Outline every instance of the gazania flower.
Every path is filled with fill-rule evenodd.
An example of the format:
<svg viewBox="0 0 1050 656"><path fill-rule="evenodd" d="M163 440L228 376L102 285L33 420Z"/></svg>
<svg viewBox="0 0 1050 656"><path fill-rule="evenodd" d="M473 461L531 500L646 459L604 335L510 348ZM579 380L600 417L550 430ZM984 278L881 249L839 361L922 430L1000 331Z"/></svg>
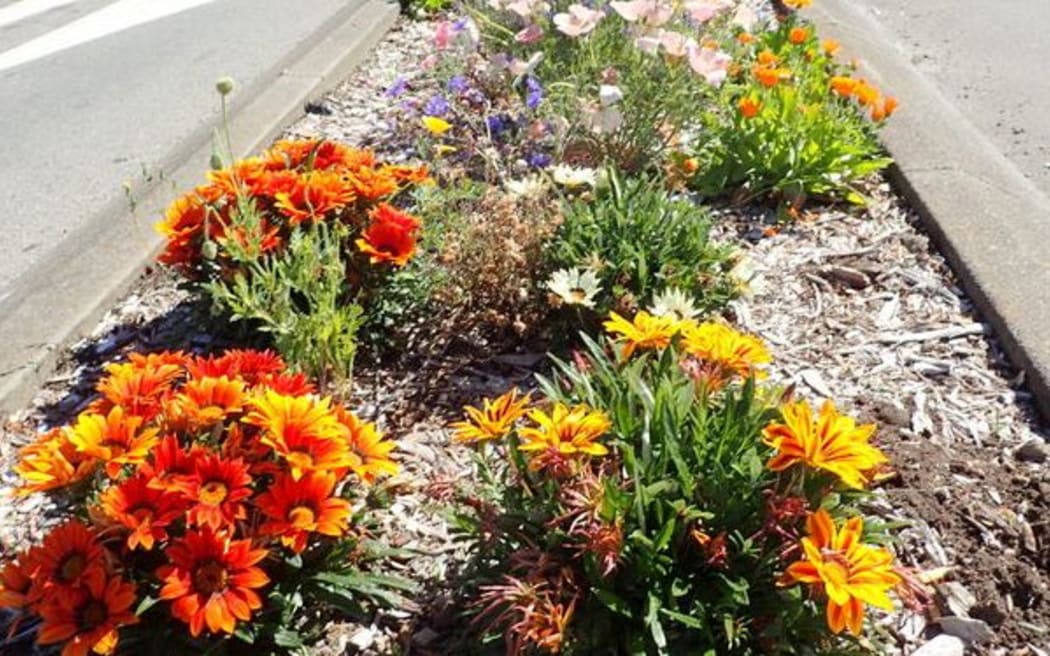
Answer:
<svg viewBox="0 0 1050 656"><path fill-rule="evenodd" d="M94 532L79 520L73 519L53 529L33 552L31 561L34 583L29 595L34 598L50 597L67 593L71 590L89 583L100 584L106 577L102 549Z"/></svg>
<svg viewBox="0 0 1050 656"><path fill-rule="evenodd" d="M232 380L224 376L216 378L208 377L198 378L188 381L182 388L165 406L165 412L168 423L182 431L197 433L225 420L228 416L242 411L247 399L245 384L239 380Z"/></svg>
<svg viewBox="0 0 1050 656"><path fill-rule="evenodd" d="M225 376L232 380L240 379L250 386L254 386L264 377L282 372L286 366L281 357L269 349L261 351L233 349L225 352L219 357L202 357L193 359L187 363L186 368L191 378L217 378Z"/></svg>
<svg viewBox="0 0 1050 656"><path fill-rule="evenodd" d="M518 388L514 388L494 400L484 399L482 408L467 406L463 408L470 420L453 423L451 427L455 429L454 440L458 442L477 442L493 439L502 439L510 430L515 422L523 415L530 400L530 395L520 396Z"/></svg>
<svg viewBox="0 0 1050 656"><path fill-rule="evenodd" d="M140 431L143 420L140 416L126 415L122 407L116 406L111 409L107 415L96 414L88 412L81 414L68 432L68 438L78 451L88 456L103 461L108 476L115 479L124 465L136 466L144 462L158 442L157 429L151 428Z"/></svg>
<svg viewBox="0 0 1050 656"><path fill-rule="evenodd" d="M192 475L196 460L196 454L192 456L182 448L177 437L173 435L167 435L161 440L153 451L153 458L140 466L139 472L148 479L147 486L153 489L171 491L179 491L181 478Z"/></svg>
<svg viewBox="0 0 1050 656"><path fill-rule="evenodd" d="M189 531L183 538L172 543L165 551L169 564L158 569L157 575L162 581L159 599L171 602L171 612L174 617L188 624L192 636L199 636L206 626L211 633L234 633L237 621L249 621L253 610L261 609L262 601L256 591L270 582L263 569L255 566L267 556L268 551L264 549L252 550L250 540L230 540L206 527L199 531Z"/></svg>
<svg viewBox="0 0 1050 656"><path fill-rule="evenodd" d="M627 359L638 349L653 349L658 350L666 348L670 343L672 338L678 330L678 322L667 316L653 316L645 311L638 311L633 320L629 321L614 312L610 312L610 319L604 323L604 328L611 334L618 335L623 343L622 350L622 358Z"/></svg>
<svg viewBox="0 0 1050 656"><path fill-rule="evenodd" d="M808 7L812 4L812 0L783 0L784 4L789 7L795 9L800 9Z"/></svg>
<svg viewBox="0 0 1050 656"><path fill-rule="evenodd" d="M831 78L830 84L832 91L836 94L843 97L848 98L852 95L857 86L858 81L851 77L839 76L835 76Z"/></svg>
<svg viewBox="0 0 1050 656"><path fill-rule="evenodd" d="M107 375L98 384L96 389L102 394L104 402L95 404L93 409L100 414L107 414L112 407L120 406L125 413L141 417L147 421L153 418L158 412L164 397L170 390L173 382L182 372L181 366L158 359L139 359L126 363L109 364L106 368Z"/></svg>
<svg viewBox="0 0 1050 656"><path fill-rule="evenodd" d="M899 106L897 99L893 97L884 97L872 105L871 112L871 116L873 120L877 122L882 121L890 117L896 110Z"/></svg>
<svg viewBox="0 0 1050 656"><path fill-rule="evenodd" d="M193 473L179 481L179 486L190 506L186 513L188 521L195 526L207 526L217 530L246 517L244 502L252 493L250 486L252 482L247 465L240 459L227 459L217 454L202 454L195 459Z"/></svg>
<svg viewBox="0 0 1050 656"><path fill-rule="evenodd" d="M767 88L775 87L780 81L790 78L791 74L790 69L761 65L757 65L752 68L752 72L756 80L763 86Z"/></svg>
<svg viewBox="0 0 1050 656"><path fill-rule="evenodd" d="M682 349L708 367L713 378L708 381L715 384L734 376L742 378L753 377L760 379L768 375L760 367L772 361L772 357L762 340L754 336L739 332L724 324L713 322L700 323L688 322L682 324Z"/></svg>
<svg viewBox="0 0 1050 656"><path fill-rule="evenodd" d="M377 205L370 213L370 217L374 223L389 223L410 232L416 231L421 227L421 223L419 219L398 209L392 205L384 202Z"/></svg>
<svg viewBox="0 0 1050 656"><path fill-rule="evenodd" d="M276 454L287 463L294 479L298 480L307 471L332 471L349 468L352 462L348 441L350 431L337 419L328 399L318 401L308 397L289 397L267 390L264 394L253 399L251 403L253 410L243 421L261 428L260 442L273 449Z"/></svg>
<svg viewBox="0 0 1050 656"><path fill-rule="evenodd" d="M120 627L135 624L140 620L130 608L136 599L136 586L117 577L89 581L82 587L52 598L40 607L41 624L36 641L42 645L65 643L61 651L61 656L86 656L90 653L108 655L115 652L118 642L118 631Z"/></svg>
<svg viewBox="0 0 1050 656"><path fill-rule="evenodd" d="M85 479L95 471L98 461L94 458L78 451L76 447L69 439L68 432L62 428L56 428L39 437L35 442L22 448L19 452L19 462L12 467L25 483L17 489L17 494L22 495L70 486Z"/></svg>
<svg viewBox="0 0 1050 656"><path fill-rule="evenodd" d="M127 547L133 550L141 546L145 550L151 550L157 540L163 541L168 538L166 527L182 515L185 505L181 495L148 486L151 478L147 475L140 474L106 489L100 496L100 506L103 513L109 518L131 530L126 541Z"/></svg>
<svg viewBox="0 0 1050 656"><path fill-rule="evenodd" d="M282 544L298 554L305 550L310 533L315 533L332 537L339 537L347 531L351 509L350 502L333 496L336 480L335 475L324 472L315 472L306 475L297 481L286 475L280 475L267 490L256 500L256 504L267 518L259 528L260 534L278 536Z"/></svg>
<svg viewBox="0 0 1050 656"><path fill-rule="evenodd" d="M21 555L5 563L0 571L0 609L18 610L27 606L29 602L29 592L33 583L31 552Z"/></svg>
<svg viewBox="0 0 1050 656"><path fill-rule="evenodd" d="M211 211L201 198L195 193L189 193L175 200L167 209L163 220L156 225L156 230L168 240L165 249L158 257L159 262L186 270L192 267L200 258L198 242L204 231L204 227L208 222Z"/></svg>
<svg viewBox="0 0 1050 656"><path fill-rule="evenodd" d="M547 282L546 287L553 295L552 302L563 303L569 305L578 305L590 308L594 308L594 298L601 290L601 284L593 270L586 268L581 271L575 267L555 271Z"/></svg>
<svg viewBox="0 0 1050 656"><path fill-rule="evenodd" d="M596 441L611 428L611 423L604 413L581 404L570 408L558 401L549 415L541 409L534 409L528 413L529 419L535 423L535 427L522 428L519 432L523 443L518 448L524 452L539 452L530 464L535 470L546 467L548 458L575 457L579 455L602 456L608 453L607 447Z"/></svg>
<svg viewBox="0 0 1050 656"><path fill-rule="evenodd" d="M292 226L308 221L315 223L323 220L328 213L340 210L355 199L354 189L338 171L324 170L315 170L301 174L292 190L275 194L275 206L289 221Z"/></svg>
<svg viewBox="0 0 1050 656"><path fill-rule="evenodd" d="M355 195L359 198L370 202L374 202L393 195L400 190L399 180L389 168L377 169L369 167L365 167L350 171L346 175Z"/></svg>
<svg viewBox="0 0 1050 656"><path fill-rule="evenodd" d="M743 97L738 104L738 108L742 116L747 119L755 118L762 108L762 103L750 97Z"/></svg>
<svg viewBox="0 0 1050 656"><path fill-rule="evenodd" d="M260 381L259 385L280 394L287 396L306 396L316 393L316 387L306 374L301 372L297 373L283 372L276 374L270 374L266 376Z"/></svg>
<svg viewBox="0 0 1050 656"><path fill-rule="evenodd" d="M763 431L763 442L778 452L766 465L773 471L780 471L800 463L812 468L826 471L836 476L851 488L863 488L868 481L867 472L888 461L883 453L868 442L876 427L872 424L857 426L853 419L839 414L831 401L827 399L822 406L815 421L807 401L793 402L780 408L784 423L772 422Z"/></svg>
<svg viewBox="0 0 1050 656"><path fill-rule="evenodd" d="M335 409L337 420L349 430L350 462L349 468L366 484L372 484L382 475L396 475L400 469L399 465L388 456L397 446L394 441L385 439L374 423L361 421L357 416L338 405Z"/></svg>
<svg viewBox="0 0 1050 656"><path fill-rule="evenodd" d="M668 287L654 295L650 312L653 316L662 317L668 317L678 322L691 319L700 314L700 310L696 306L693 299L682 289L675 287Z"/></svg>
<svg viewBox="0 0 1050 656"><path fill-rule="evenodd" d="M893 571L893 555L886 549L862 543L863 522L860 517L851 518L839 529L826 510L821 509L809 516L806 522L808 535L800 540L805 558L788 566L785 575L785 581L809 584L815 589L822 591L828 600L827 611L828 626L836 634L847 628L855 637L861 634L866 604L889 610L894 606L887 592L901 582L901 577Z"/></svg>
<svg viewBox="0 0 1050 656"><path fill-rule="evenodd" d="M822 50L825 55L829 57L833 57L838 53L841 48L841 44L835 39L828 38L823 40L821 44Z"/></svg>
<svg viewBox="0 0 1050 656"><path fill-rule="evenodd" d="M368 256L371 264L390 263L396 266L405 266L415 253L416 247L415 234L418 228L418 221L414 223L407 220L413 218L401 213L391 212L392 208L385 210L381 206L371 213L372 221L355 242L359 250Z"/></svg>
<svg viewBox="0 0 1050 656"><path fill-rule="evenodd" d="M431 180L426 166L415 166L392 164L387 164L382 167L381 172L391 176L400 183L421 184L429 182Z"/></svg>
<svg viewBox="0 0 1050 656"><path fill-rule="evenodd" d="M863 79L857 81L853 91L854 96L863 107L871 107L878 101L881 96L879 90Z"/></svg>

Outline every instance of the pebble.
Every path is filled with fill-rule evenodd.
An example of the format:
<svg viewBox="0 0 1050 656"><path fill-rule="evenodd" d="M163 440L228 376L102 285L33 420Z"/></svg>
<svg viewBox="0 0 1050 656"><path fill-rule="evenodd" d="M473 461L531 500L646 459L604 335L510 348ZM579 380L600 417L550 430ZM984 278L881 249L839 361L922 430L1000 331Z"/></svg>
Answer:
<svg viewBox="0 0 1050 656"><path fill-rule="evenodd" d="M965 643L960 639L954 636L943 634L937 636L914 652L912 656L964 656L965 650Z"/></svg>
<svg viewBox="0 0 1050 656"><path fill-rule="evenodd" d="M939 623L942 629L946 634L958 637L970 643L978 643L990 640L994 637L994 633L988 624L983 620L954 616L946 616L939 619Z"/></svg>
<svg viewBox="0 0 1050 656"><path fill-rule="evenodd" d="M1046 462L1050 455L1050 445L1041 439L1037 438L1033 438L1022 444L1015 452L1015 457L1019 460L1039 464Z"/></svg>
<svg viewBox="0 0 1050 656"><path fill-rule="evenodd" d="M955 616L964 617L968 616L970 609L976 604L977 600L973 593L961 583L952 581L939 585L938 589L948 608Z"/></svg>

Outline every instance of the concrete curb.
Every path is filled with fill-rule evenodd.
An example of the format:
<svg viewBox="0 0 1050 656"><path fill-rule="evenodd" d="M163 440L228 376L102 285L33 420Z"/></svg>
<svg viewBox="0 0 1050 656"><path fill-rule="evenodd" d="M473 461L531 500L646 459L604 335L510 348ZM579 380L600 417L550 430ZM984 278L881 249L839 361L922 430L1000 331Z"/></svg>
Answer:
<svg viewBox="0 0 1050 656"><path fill-rule="evenodd" d="M864 73L902 100L902 110L892 118L883 134L883 142L897 163L889 170L892 181L919 212L926 227L982 315L992 327L1014 364L1023 370L1040 412L1050 419L1050 257L1046 256L1050 235L1050 201L893 46L891 38L872 16L851 4L851 0L819 0L809 12L823 34L842 40L844 51L859 58Z"/></svg>
<svg viewBox="0 0 1050 656"><path fill-rule="evenodd" d="M65 238L41 263L18 278L11 293L0 305L0 412L8 414L24 406L52 371L63 348L86 334L121 295L125 294L159 250L162 240L151 227L178 190L201 181L211 155L210 130L203 130L166 158L165 178L131 192L143 214L137 217L126 202L111 203L81 230ZM266 146L290 121L302 115L306 99L347 76L396 21L398 6L381 0L368 0L335 16L319 30L315 38L294 51L257 84L243 92L232 107L231 141L244 154Z"/></svg>

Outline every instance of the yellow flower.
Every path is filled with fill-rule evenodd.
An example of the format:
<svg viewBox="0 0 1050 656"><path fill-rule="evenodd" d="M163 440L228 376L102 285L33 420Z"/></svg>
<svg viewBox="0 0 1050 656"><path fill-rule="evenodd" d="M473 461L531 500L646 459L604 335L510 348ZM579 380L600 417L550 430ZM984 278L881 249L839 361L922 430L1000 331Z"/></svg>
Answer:
<svg viewBox="0 0 1050 656"><path fill-rule="evenodd" d="M784 423L771 422L763 431L763 442L778 452L766 465L773 471L781 471L799 463L834 474L847 485L854 488L863 488L869 480L868 472L888 460L883 453L868 442L875 429L875 424L857 426L853 419L839 414L829 399L822 406L815 422L808 402L800 401L781 407Z"/></svg>
<svg viewBox="0 0 1050 656"><path fill-rule="evenodd" d="M610 312L610 319L604 323L605 329L611 334L620 335L623 342L622 356L625 360L630 357L636 349L662 349L667 347L680 327L674 317L666 316L653 316L645 311L639 311L635 316L633 322L627 320L614 312Z"/></svg>
<svg viewBox="0 0 1050 656"><path fill-rule="evenodd" d="M477 442L492 439L500 439L508 433L516 420L522 416L530 400L529 394L519 398L517 387L493 400L485 399L481 409L469 406L463 408L470 420L452 423L451 427L455 429L454 440L458 442Z"/></svg>
<svg viewBox="0 0 1050 656"><path fill-rule="evenodd" d="M438 117L430 116L424 116L422 119L423 126L432 134L436 136L442 135L449 130L452 126L450 123Z"/></svg>
<svg viewBox="0 0 1050 656"><path fill-rule="evenodd" d="M579 454L594 456L602 456L608 454L608 448L595 441L607 432L611 426L611 422L605 414L599 410L594 410L583 404L569 408L560 402L555 405L550 415L539 409L532 410L528 414L529 419L536 423L536 427L524 428L519 431L523 442L519 448L523 452L539 451L558 456L575 456ZM538 458L533 461L534 468L541 468L543 461Z"/></svg>
<svg viewBox="0 0 1050 656"><path fill-rule="evenodd" d="M858 517L850 518L841 528L837 528L826 510L821 509L807 518L806 526L808 535L800 540L805 558L790 565L785 572L786 581L805 583L822 589L828 599L827 612L828 625L835 634L846 628L855 636L860 636L866 604L889 610L894 607L887 591L901 583L901 577L893 570L893 556L887 549L862 543L863 521Z"/></svg>
<svg viewBox="0 0 1050 656"><path fill-rule="evenodd" d="M698 324L694 322L683 322L681 326L682 338L682 347L685 352L708 365L710 382L723 382L727 377L737 376L744 378L752 376L758 379L766 378L767 373L758 367L772 361L772 356L762 340L757 337L743 333L721 323L709 322Z"/></svg>
<svg viewBox="0 0 1050 656"><path fill-rule="evenodd" d="M800 9L808 7L812 4L812 0L783 0L785 5L794 9Z"/></svg>

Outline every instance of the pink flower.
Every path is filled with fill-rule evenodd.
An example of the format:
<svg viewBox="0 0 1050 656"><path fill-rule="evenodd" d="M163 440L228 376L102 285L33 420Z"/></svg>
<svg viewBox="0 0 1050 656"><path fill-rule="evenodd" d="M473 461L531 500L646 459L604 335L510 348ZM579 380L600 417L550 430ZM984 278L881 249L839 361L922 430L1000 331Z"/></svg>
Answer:
<svg viewBox="0 0 1050 656"><path fill-rule="evenodd" d="M674 12L674 7L670 4L666 4L660 0L639 0L621 1L615 0L609 4L620 16L629 22L641 22L650 27L660 27L670 20Z"/></svg>
<svg viewBox="0 0 1050 656"><path fill-rule="evenodd" d="M603 11L590 9L580 4L573 4L568 7L568 13L558 13L553 16L553 20L557 29L568 36L577 37L584 35L592 31L604 16Z"/></svg>
<svg viewBox="0 0 1050 656"><path fill-rule="evenodd" d="M421 70L430 70L434 68L438 62L438 56L433 54L426 57L420 61L419 66Z"/></svg>
<svg viewBox="0 0 1050 656"><path fill-rule="evenodd" d="M444 50L448 48L454 35L454 30L452 24L446 20L438 23L434 36L434 44L437 50Z"/></svg>
<svg viewBox="0 0 1050 656"><path fill-rule="evenodd" d="M733 4L724 0L690 0L684 4L685 10L693 20L700 24L705 23L722 11L727 9Z"/></svg>
<svg viewBox="0 0 1050 656"><path fill-rule="evenodd" d="M531 24L519 31L515 36L515 41L522 44L531 44L540 40L544 34L544 30L538 24Z"/></svg>
<svg viewBox="0 0 1050 656"><path fill-rule="evenodd" d="M690 44L688 55L689 63L694 72L704 78L707 83L713 86L720 86L727 77L727 71L732 60L728 54L715 48L705 47L698 47L694 44Z"/></svg>
<svg viewBox="0 0 1050 656"><path fill-rule="evenodd" d="M677 58L686 56L689 50L696 47L695 40L678 32L667 30L660 30L658 36L659 42L669 56Z"/></svg>
<svg viewBox="0 0 1050 656"><path fill-rule="evenodd" d="M515 0L506 5L506 9L516 14L522 18L527 18L537 13L545 13L550 10L550 5L543 0Z"/></svg>

